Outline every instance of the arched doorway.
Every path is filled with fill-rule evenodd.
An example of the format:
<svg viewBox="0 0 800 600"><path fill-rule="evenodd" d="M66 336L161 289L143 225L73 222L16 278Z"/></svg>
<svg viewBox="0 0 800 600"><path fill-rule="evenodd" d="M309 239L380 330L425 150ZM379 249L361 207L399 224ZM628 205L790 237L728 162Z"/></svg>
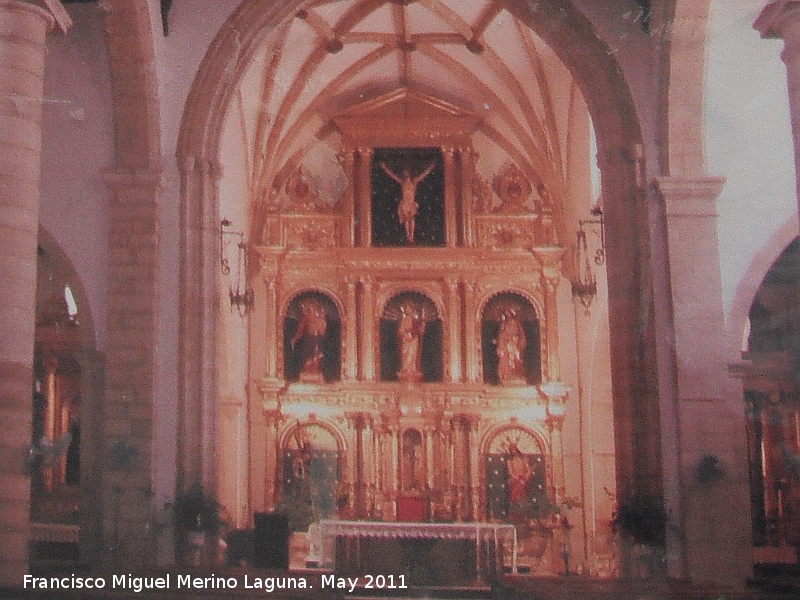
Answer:
<svg viewBox="0 0 800 600"><path fill-rule="evenodd" d="M32 437L27 463L31 484L31 565L44 568L72 565L96 556L100 549L99 505L86 501L98 493L98 457L96 451L99 424L98 409L101 362L95 348L93 322L87 298L72 264L49 233L40 227L37 254L37 283L36 332L34 350L34 379L32 383Z"/></svg>
<svg viewBox="0 0 800 600"><path fill-rule="evenodd" d="M755 547L756 563L797 563L800 544L800 394L797 389L800 363L800 315L796 298L800 287L800 238L795 238L783 251L768 270L752 301L748 316L749 330L741 362L736 368L742 378L747 419L748 453L753 542Z"/></svg>

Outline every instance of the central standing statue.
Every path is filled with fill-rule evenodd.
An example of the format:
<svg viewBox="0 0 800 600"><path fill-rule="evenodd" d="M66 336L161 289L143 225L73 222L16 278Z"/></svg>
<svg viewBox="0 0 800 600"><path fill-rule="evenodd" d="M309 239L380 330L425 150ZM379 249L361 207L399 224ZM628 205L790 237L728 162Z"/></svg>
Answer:
<svg viewBox="0 0 800 600"><path fill-rule="evenodd" d="M417 382L422 380L423 376L421 368L421 345L426 326L426 321L415 306L410 302L404 302L400 307L400 318L398 324L397 339L401 365L397 375L399 380L403 382Z"/></svg>
<svg viewBox="0 0 800 600"><path fill-rule="evenodd" d="M404 166L402 177L400 177L390 170L386 164L381 161L380 165L384 172L401 186L401 197L398 206L398 216L400 223L404 226L407 240L410 245L414 245L415 220L419 206L415 199L418 184L424 179L433 171L435 164L431 163L428 168L415 178L412 178L408 168Z"/></svg>

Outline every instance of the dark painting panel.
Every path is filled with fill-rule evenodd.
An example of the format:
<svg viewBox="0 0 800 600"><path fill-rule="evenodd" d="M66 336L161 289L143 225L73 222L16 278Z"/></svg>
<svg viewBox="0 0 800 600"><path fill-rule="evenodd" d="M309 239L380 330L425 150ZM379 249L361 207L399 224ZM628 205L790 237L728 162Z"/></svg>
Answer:
<svg viewBox="0 0 800 600"><path fill-rule="evenodd" d="M437 148L376 148L373 157L371 173L372 203L372 246L409 246L403 225L398 218L398 206L401 196L401 186L383 171L380 164L383 163L397 175L401 175L404 169L408 169L411 176L415 177L424 172L433 163L433 171L418 184L415 198L419 208L416 218L414 246L434 247L445 245L444 203L444 172L441 151Z"/></svg>

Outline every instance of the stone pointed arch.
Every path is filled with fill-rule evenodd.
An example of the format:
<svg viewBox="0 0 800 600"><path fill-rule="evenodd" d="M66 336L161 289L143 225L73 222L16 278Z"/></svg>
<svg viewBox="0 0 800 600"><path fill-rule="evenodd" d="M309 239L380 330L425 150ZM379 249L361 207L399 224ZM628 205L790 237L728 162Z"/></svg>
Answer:
<svg viewBox="0 0 800 600"><path fill-rule="evenodd" d="M658 432L636 441L630 415L636 397L657 406L657 377L651 331L641 323L648 317L652 299L647 226L648 208L642 185L642 135L632 96L616 58L585 15L569 0L549 0L533 3L522 0L507 0L501 4L538 34L551 47L575 77L586 99L596 132L608 237L609 291L612 377L617 431L618 479L630 488L634 479L661 481L657 461L644 461L646 473L636 473L635 451L657 454L661 449ZM216 271L214 263L218 212L217 181L219 177L218 158L223 121L235 89L260 44L304 3L300 0L265 3L258 0L245 0L225 23L208 50L196 76L185 106L177 150L181 179L181 342L179 360L180 425L184 434L179 453L179 478L199 478L213 482L214 440L212 430L201 425L213 415L216 393Z"/></svg>

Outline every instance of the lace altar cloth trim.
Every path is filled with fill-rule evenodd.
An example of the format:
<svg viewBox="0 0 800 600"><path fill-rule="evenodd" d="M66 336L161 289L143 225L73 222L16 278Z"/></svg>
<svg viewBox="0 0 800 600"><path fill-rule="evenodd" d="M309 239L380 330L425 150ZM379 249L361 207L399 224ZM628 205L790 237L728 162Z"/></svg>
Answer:
<svg viewBox="0 0 800 600"><path fill-rule="evenodd" d="M354 521L322 520L319 524L319 530L322 537L337 536L361 537L404 538L433 538L482 540L491 539L499 539L516 540L516 531L514 526L509 524L481 523L439 523Z"/></svg>

